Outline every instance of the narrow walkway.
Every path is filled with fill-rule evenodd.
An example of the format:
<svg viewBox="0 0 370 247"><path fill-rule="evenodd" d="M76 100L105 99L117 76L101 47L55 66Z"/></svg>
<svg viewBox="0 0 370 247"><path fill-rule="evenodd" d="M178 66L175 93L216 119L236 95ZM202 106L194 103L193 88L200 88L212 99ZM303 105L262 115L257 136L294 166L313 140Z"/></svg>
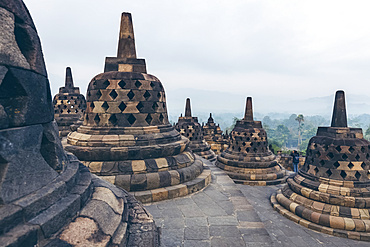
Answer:
<svg viewBox="0 0 370 247"><path fill-rule="evenodd" d="M354 246L369 246L370 242L359 241L343 238L317 232L300 225L286 218L278 213L277 211L273 210L269 199L271 194L279 188L283 187L284 185L260 187L260 186L237 185L251 204L254 208L263 222L267 231L271 237L275 246L300 246L298 247L335 246L345 247Z"/></svg>
<svg viewBox="0 0 370 247"><path fill-rule="evenodd" d="M237 185L220 169L210 162L204 160L205 164L212 170L212 182L206 189L191 195L175 199L143 205L153 216L157 226L161 227L161 246L203 247L262 246L298 246L302 247L331 246L369 246L369 243L337 237L313 231L297 224L281 215L271 207L269 198L272 193L284 185L270 186L259 186Z"/></svg>
<svg viewBox="0 0 370 247"><path fill-rule="evenodd" d="M186 247L221 246L270 246L273 244L271 239L262 222L250 203L246 199L240 190L228 176L221 170L208 161L204 161L212 172L212 182L207 188L200 192L185 197L144 205L153 216L157 225L161 228L161 246L182 246Z"/></svg>

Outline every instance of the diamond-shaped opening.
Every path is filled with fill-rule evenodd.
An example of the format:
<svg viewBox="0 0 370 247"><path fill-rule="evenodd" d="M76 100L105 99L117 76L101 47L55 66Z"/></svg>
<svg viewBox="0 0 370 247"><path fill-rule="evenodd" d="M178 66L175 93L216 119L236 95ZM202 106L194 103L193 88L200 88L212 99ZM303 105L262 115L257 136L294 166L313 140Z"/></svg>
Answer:
<svg viewBox="0 0 370 247"><path fill-rule="evenodd" d="M364 162L363 161L361 165L362 169L366 170L366 163Z"/></svg>
<svg viewBox="0 0 370 247"><path fill-rule="evenodd" d="M163 123L164 117L162 114L160 114L159 119L161 123Z"/></svg>
<svg viewBox="0 0 370 247"><path fill-rule="evenodd" d="M250 145L250 146L254 146L254 145L253 141Z"/></svg>
<svg viewBox="0 0 370 247"><path fill-rule="evenodd" d="M358 171L356 171L355 176L357 179L360 179L361 175Z"/></svg>
<svg viewBox="0 0 370 247"><path fill-rule="evenodd" d="M366 159L369 159L370 158L370 154L368 152L366 155Z"/></svg>
<svg viewBox="0 0 370 247"><path fill-rule="evenodd" d="M99 89L96 94L98 100L99 98L100 100L100 98L102 95L101 91Z"/></svg>
<svg viewBox="0 0 370 247"><path fill-rule="evenodd" d="M123 111L127 108L126 104L123 103L125 102L121 102L119 106L117 107L122 111Z"/></svg>
<svg viewBox="0 0 370 247"><path fill-rule="evenodd" d="M336 162L333 164L335 168L337 168L341 165L337 162Z"/></svg>
<svg viewBox="0 0 370 247"><path fill-rule="evenodd" d="M132 125L136 120L136 119L133 114L130 114L128 118L127 117L128 122Z"/></svg>
<svg viewBox="0 0 370 247"><path fill-rule="evenodd" d="M117 95L118 96L117 92L113 89L110 93L109 95L110 95L113 100L116 99Z"/></svg>
<svg viewBox="0 0 370 247"><path fill-rule="evenodd" d="M112 114L109 119L108 119L111 124L116 125L117 123L117 118L115 114Z"/></svg>
<svg viewBox="0 0 370 247"><path fill-rule="evenodd" d="M246 152L249 152L251 150L248 148L246 148Z"/></svg>
<svg viewBox="0 0 370 247"><path fill-rule="evenodd" d="M90 105L90 106L93 110L95 106L93 102L91 102Z"/></svg>
<svg viewBox="0 0 370 247"><path fill-rule="evenodd" d="M238 149L239 153L241 150L241 148L239 146Z"/></svg>
<svg viewBox="0 0 370 247"><path fill-rule="evenodd" d="M347 158L349 157L345 154L342 155L343 160L349 159Z"/></svg>
<svg viewBox="0 0 370 247"><path fill-rule="evenodd" d="M136 107L140 112L141 112L144 106L142 103L143 102L139 102Z"/></svg>
<svg viewBox="0 0 370 247"><path fill-rule="evenodd" d="M150 98L151 94L147 91L146 91L143 96L145 96L143 97L147 100Z"/></svg>
<svg viewBox="0 0 370 247"><path fill-rule="evenodd" d="M244 146L247 144L244 142L241 144Z"/></svg>
<svg viewBox="0 0 370 247"><path fill-rule="evenodd" d="M157 94L158 100L159 98L160 100L161 94L159 91Z"/></svg>
<svg viewBox="0 0 370 247"><path fill-rule="evenodd" d="M156 111L158 109L158 105L157 102L154 102L152 106L152 109Z"/></svg>
<svg viewBox="0 0 370 247"><path fill-rule="evenodd" d="M342 170L340 173L340 175L344 180L347 176L346 172Z"/></svg>
<svg viewBox="0 0 370 247"><path fill-rule="evenodd" d="M318 163L322 166L326 165L325 164L325 162L326 161L322 160Z"/></svg>
<svg viewBox="0 0 370 247"><path fill-rule="evenodd" d="M341 151L341 147L339 146L335 147L335 148L339 153Z"/></svg>
<svg viewBox="0 0 370 247"><path fill-rule="evenodd" d="M354 166L351 162L347 165L349 169L352 169Z"/></svg>
<svg viewBox="0 0 370 247"><path fill-rule="evenodd" d="M98 114L97 113L94 119L95 123L98 124L99 124L100 120L100 118Z"/></svg>
<svg viewBox="0 0 370 247"><path fill-rule="evenodd" d="M106 112L109 107L108 103L106 101L102 104L102 107Z"/></svg>
<svg viewBox="0 0 370 247"><path fill-rule="evenodd" d="M365 153L366 149L365 151L365 147L362 146L361 148L361 152L364 153Z"/></svg>
<svg viewBox="0 0 370 247"><path fill-rule="evenodd" d="M329 168L326 172L326 173L328 176L329 178L332 174L332 172Z"/></svg>
<svg viewBox="0 0 370 247"><path fill-rule="evenodd" d="M315 172L315 176L319 171L319 170L316 166L314 170Z"/></svg>
<svg viewBox="0 0 370 247"><path fill-rule="evenodd" d="M126 85L126 81L125 83L122 79L118 84L123 90Z"/></svg>
<svg viewBox="0 0 370 247"><path fill-rule="evenodd" d="M247 136L246 141L250 141L250 138L248 137Z"/></svg>
<svg viewBox="0 0 370 247"><path fill-rule="evenodd" d="M105 90L110 84L109 80L106 80L102 83L104 88Z"/></svg>
<svg viewBox="0 0 370 247"><path fill-rule="evenodd" d="M142 84L140 81L136 80L135 85L138 89Z"/></svg>
<svg viewBox="0 0 370 247"><path fill-rule="evenodd" d="M316 153L316 157L320 157L321 155L321 154L318 150Z"/></svg>
<svg viewBox="0 0 370 247"><path fill-rule="evenodd" d="M256 153L258 150L259 149L255 148L252 150Z"/></svg>
<svg viewBox="0 0 370 247"><path fill-rule="evenodd" d="M68 114L72 112L71 111L69 108L67 111Z"/></svg>
<svg viewBox="0 0 370 247"><path fill-rule="evenodd" d="M155 85L154 82L151 81L150 85L152 88L153 89Z"/></svg>
<svg viewBox="0 0 370 247"><path fill-rule="evenodd" d="M349 152L353 153L355 150L351 145L349 149L348 148Z"/></svg>
<svg viewBox="0 0 370 247"><path fill-rule="evenodd" d="M358 153L355 157L356 160L359 161L361 157L360 156Z"/></svg>
<svg viewBox="0 0 370 247"><path fill-rule="evenodd" d="M145 120L150 126L152 119L151 114L150 115L149 113L145 119Z"/></svg>
<svg viewBox="0 0 370 247"><path fill-rule="evenodd" d="M135 95L131 89L130 91L127 95L131 101L133 99Z"/></svg>
<svg viewBox="0 0 370 247"><path fill-rule="evenodd" d="M327 155L328 158L331 159L335 156L334 155L332 152L329 152Z"/></svg>

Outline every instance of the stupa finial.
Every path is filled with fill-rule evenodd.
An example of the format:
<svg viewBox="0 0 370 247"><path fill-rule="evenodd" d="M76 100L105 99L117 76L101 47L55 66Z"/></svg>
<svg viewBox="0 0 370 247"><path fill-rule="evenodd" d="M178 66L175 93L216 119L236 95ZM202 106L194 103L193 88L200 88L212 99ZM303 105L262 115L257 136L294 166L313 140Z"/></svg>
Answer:
<svg viewBox="0 0 370 247"><path fill-rule="evenodd" d="M124 12L123 12L121 16L121 20L119 38L118 48L117 53L117 57L120 58L136 58L136 54L135 43L133 27L132 18L130 13Z"/></svg>
<svg viewBox="0 0 370 247"><path fill-rule="evenodd" d="M332 118L331 127L348 127L347 124L347 116L346 111L345 98L344 91L340 90L339 89L336 93L335 98L333 112Z"/></svg>
<svg viewBox="0 0 370 247"><path fill-rule="evenodd" d="M246 103L246 107L245 112L244 120L249 121L253 121L253 114L252 101L252 97L247 97Z"/></svg>
<svg viewBox="0 0 370 247"><path fill-rule="evenodd" d="M190 117L192 116L191 111L190 98L187 98L186 101L185 113L185 117Z"/></svg>
<svg viewBox="0 0 370 247"><path fill-rule="evenodd" d="M71 89L74 88L73 78L72 75L71 68L69 67L67 67L66 70L65 85L66 90L67 89Z"/></svg>

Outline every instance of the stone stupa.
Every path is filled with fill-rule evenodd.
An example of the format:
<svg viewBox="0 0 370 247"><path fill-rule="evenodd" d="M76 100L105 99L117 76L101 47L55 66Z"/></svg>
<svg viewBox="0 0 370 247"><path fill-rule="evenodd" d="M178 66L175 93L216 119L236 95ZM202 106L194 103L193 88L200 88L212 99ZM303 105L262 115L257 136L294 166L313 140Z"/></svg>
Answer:
<svg viewBox="0 0 370 247"><path fill-rule="evenodd" d="M217 157L216 165L222 169L237 183L252 185L260 185L260 186L281 184L285 182L287 177L285 169L278 163L275 155L269 150L266 131L263 129L260 121L253 121L252 97L247 97L246 106L244 118L236 122L236 124L230 135L231 139L229 143L229 147Z"/></svg>
<svg viewBox="0 0 370 247"><path fill-rule="evenodd" d="M175 126L175 129L180 132L180 134L184 136L190 140L189 148L196 154L202 157L211 161L216 160L216 155L211 149L210 145L204 140L201 126L198 122L198 117L192 117L191 111L190 98L186 98L185 117L179 116L178 122Z"/></svg>
<svg viewBox="0 0 370 247"><path fill-rule="evenodd" d="M71 69L72 68L68 67L66 69L65 86L59 88L59 93L55 95L53 100L54 108L54 116L56 121L58 125L59 133L60 137L64 137L68 135L69 132L71 132L70 125L76 124L83 115L86 108L86 101L84 96L80 92L79 87L74 87Z"/></svg>
<svg viewBox="0 0 370 247"><path fill-rule="evenodd" d="M74 132L68 135L66 150L75 154L90 171L110 182L132 192L136 198L144 202L158 201L186 195L204 188L210 181L210 169L203 169L203 161L195 158L192 152L188 150L189 140L181 136L168 121L165 92L161 82L154 76L146 73L146 67L145 60L136 58L134 35L131 14L123 12L121 20L117 57L107 57L105 63L105 72L94 77L89 84L87 94L87 107L83 124Z"/></svg>
<svg viewBox="0 0 370 247"><path fill-rule="evenodd" d="M204 140L211 146L211 150L215 152L214 153L218 155L228 147L228 134L224 135L223 136L223 132L218 124L216 125L212 116L211 112L210 115L206 124L202 124L202 128L203 136Z"/></svg>
<svg viewBox="0 0 370 247"><path fill-rule="evenodd" d="M33 21L24 3L20 0L5 1L0 0L0 25L2 30L0 56L0 225L0 246L34 246L158 246L159 242L157 229L151 216L132 195L93 175L72 155L64 152L58 133L58 129L53 117L52 99L39 38Z"/></svg>
<svg viewBox="0 0 370 247"><path fill-rule="evenodd" d="M347 128L347 120L344 91L336 91L331 127L319 127L316 136L311 138L306 151L307 155L304 165L295 176L288 179L286 185L271 196L271 203L277 211L286 217L301 225L320 232L358 240L370 241L370 181L369 177L370 161L370 142L363 138L362 128Z"/></svg>

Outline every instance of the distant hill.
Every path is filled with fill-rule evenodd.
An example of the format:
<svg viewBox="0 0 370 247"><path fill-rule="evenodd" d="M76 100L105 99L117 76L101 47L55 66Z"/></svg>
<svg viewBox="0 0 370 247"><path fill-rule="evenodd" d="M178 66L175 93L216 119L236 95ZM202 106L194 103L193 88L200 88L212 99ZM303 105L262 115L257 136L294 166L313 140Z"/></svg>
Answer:
<svg viewBox="0 0 370 247"><path fill-rule="evenodd" d="M273 97L266 97L250 94L242 95L209 90L185 89L178 90L166 90L167 102L170 120L176 122L182 112L184 115L185 101L187 97L191 98L192 109L193 115L198 117L200 123L207 121L210 112L212 113L216 123L219 123L222 129L224 129L232 124L234 117L242 118L244 113L245 101L247 96L253 96L254 115L256 120L262 120L263 116L268 116L272 119L286 119L292 114L302 114L306 116L312 116L319 115L330 120L333 106L334 95L319 97L308 98L300 100L290 100L279 96ZM347 110L351 125L360 127L367 128L370 123L370 96L360 95L346 94Z"/></svg>

